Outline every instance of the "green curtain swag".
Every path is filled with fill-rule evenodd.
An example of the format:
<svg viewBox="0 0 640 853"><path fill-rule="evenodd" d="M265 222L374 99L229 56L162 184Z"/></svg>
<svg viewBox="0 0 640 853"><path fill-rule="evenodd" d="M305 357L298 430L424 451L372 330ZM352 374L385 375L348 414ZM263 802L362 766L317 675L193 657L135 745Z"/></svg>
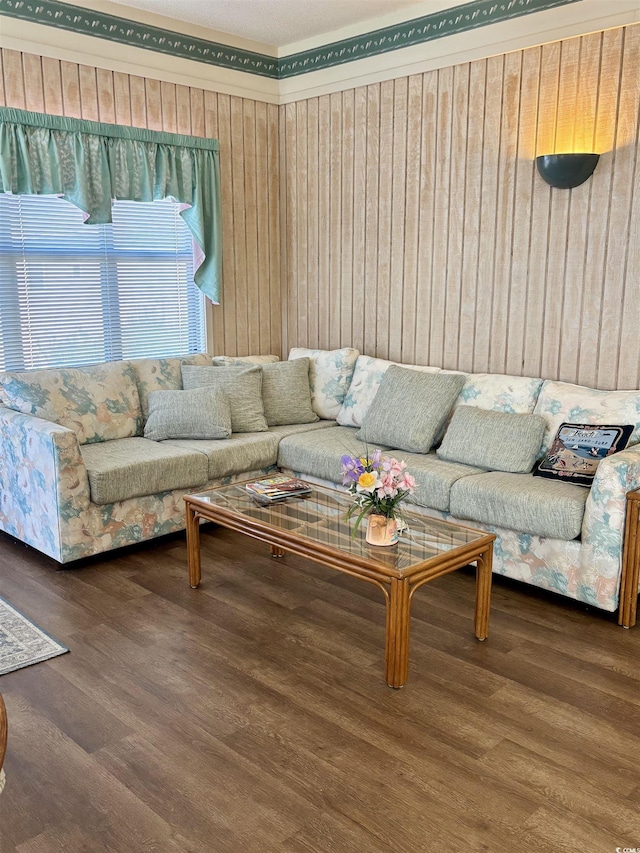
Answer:
<svg viewBox="0 0 640 853"><path fill-rule="evenodd" d="M217 304L220 298L222 245L220 195L219 144L214 140L42 114L0 106L0 192L37 195L58 194L88 214L87 224L110 223L112 198L146 202L170 197L187 206L181 213L204 257L194 276L196 284L211 301Z"/></svg>

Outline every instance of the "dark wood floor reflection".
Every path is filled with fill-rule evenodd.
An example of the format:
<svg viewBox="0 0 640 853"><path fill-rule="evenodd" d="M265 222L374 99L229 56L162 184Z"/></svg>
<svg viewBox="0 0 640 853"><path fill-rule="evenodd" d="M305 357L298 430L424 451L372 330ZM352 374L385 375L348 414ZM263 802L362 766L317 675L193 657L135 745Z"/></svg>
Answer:
<svg viewBox="0 0 640 853"><path fill-rule="evenodd" d="M184 536L176 536L85 563L80 569L56 571L54 563L5 536L0 536L0 594L70 649L71 653L0 678L9 718L6 789L0 797L0 853L174 852L237 853L480 853L563 853L613 853L616 847L640 847L640 628L623 631L612 618L505 581L494 584L490 639L482 645L473 638L474 574L457 572L419 590L414 601L409 682L402 691L389 690L383 680L384 606L376 588L294 557L272 561L265 546L210 526L202 535L203 581L199 591L188 588Z"/></svg>

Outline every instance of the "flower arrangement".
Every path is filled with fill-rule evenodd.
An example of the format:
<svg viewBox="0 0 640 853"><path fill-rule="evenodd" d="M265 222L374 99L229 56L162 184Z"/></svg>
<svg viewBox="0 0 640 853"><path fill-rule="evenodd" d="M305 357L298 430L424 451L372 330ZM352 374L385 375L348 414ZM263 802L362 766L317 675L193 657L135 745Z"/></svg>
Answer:
<svg viewBox="0 0 640 853"><path fill-rule="evenodd" d="M398 506L404 498L415 490L416 483L412 475L407 472L405 462L383 456L381 450L375 450L371 456L355 457L344 454L341 458L343 474L343 484L354 497L354 504L347 513L347 519L358 513L353 532L355 534L363 518L368 514L382 515L388 519L395 519L399 515Z"/></svg>

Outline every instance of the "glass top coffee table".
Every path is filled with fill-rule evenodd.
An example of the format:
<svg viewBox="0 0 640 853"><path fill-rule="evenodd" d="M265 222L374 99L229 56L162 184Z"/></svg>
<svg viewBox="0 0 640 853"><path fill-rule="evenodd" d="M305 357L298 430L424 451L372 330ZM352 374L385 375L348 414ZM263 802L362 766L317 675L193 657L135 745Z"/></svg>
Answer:
<svg viewBox="0 0 640 853"><path fill-rule="evenodd" d="M408 676L410 617L411 601L416 590L425 583L472 563L476 562L475 636L482 641L488 636L493 545L495 535L410 512L403 512L409 527L400 534L397 545L379 547L366 544L364 522L352 537L355 520L345 521L345 515L352 502L351 495L311 484L312 494L265 505L257 504L246 490L243 482L185 496L189 580L192 588L197 588L201 579L199 523L202 518L269 544L274 558L290 552L374 584L382 590L386 604L385 678L389 686L396 688L404 686Z"/></svg>

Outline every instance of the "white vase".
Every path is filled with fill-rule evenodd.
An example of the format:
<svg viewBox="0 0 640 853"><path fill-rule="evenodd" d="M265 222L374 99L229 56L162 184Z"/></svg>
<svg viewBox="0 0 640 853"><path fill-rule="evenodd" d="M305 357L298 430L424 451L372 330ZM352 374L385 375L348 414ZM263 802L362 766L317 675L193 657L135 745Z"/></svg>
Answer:
<svg viewBox="0 0 640 853"><path fill-rule="evenodd" d="M388 546L398 543L398 533L396 520L383 515L375 514L370 514L367 518L366 540L368 544L379 546Z"/></svg>

